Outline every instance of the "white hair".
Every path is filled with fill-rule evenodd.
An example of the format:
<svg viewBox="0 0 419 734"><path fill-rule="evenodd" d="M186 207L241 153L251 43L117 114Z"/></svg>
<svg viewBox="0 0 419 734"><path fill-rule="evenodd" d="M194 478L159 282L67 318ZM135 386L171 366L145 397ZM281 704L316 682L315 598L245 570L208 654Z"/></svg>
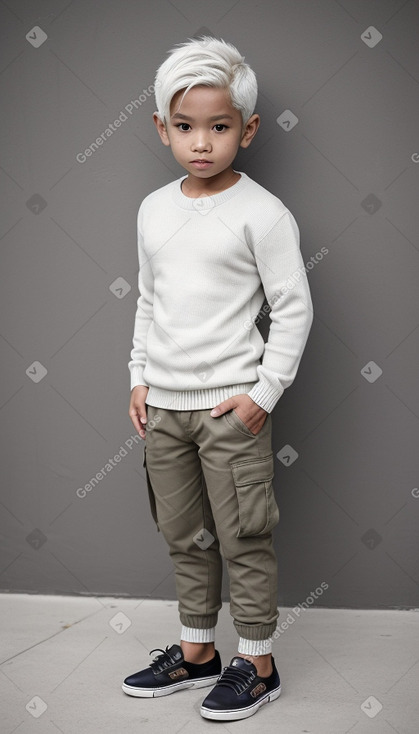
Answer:
<svg viewBox="0 0 419 734"><path fill-rule="evenodd" d="M155 96L158 115L165 125L170 117L170 104L173 97L178 91L183 90L185 95L193 86L200 85L229 89L232 106L241 112L244 125L253 113L256 104L257 94L257 83L255 74L249 65L244 62L244 58L232 44L207 36L203 36L198 39L190 39L186 42L179 44L170 51L170 55L157 70L155 81Z"/></svg>

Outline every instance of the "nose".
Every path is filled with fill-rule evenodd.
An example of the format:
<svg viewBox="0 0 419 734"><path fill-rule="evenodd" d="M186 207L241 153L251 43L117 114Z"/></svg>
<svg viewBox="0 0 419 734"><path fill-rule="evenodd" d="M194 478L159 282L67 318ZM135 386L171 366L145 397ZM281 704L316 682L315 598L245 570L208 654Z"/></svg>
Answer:
<svg viewBox="0 0 419 734"><path fill-rule="evenodd" d="M191 150L195 152L210 152L212 148L211 149L211 144L209 140L205 131L196 131L194 138L191 145Z"/></svg>

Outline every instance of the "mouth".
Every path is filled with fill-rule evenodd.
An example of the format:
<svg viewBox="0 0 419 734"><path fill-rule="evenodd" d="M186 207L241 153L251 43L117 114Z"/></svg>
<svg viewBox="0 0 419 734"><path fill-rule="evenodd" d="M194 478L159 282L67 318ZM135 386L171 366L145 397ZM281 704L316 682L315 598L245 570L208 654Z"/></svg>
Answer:
<svg viewBox="0 0 419 734"><path fill-rule="evenodd" d="M212 161L210 161L206 159L196 159L189 162L196 167L201 168L205 168L211 165L212 165Z"/></svg>

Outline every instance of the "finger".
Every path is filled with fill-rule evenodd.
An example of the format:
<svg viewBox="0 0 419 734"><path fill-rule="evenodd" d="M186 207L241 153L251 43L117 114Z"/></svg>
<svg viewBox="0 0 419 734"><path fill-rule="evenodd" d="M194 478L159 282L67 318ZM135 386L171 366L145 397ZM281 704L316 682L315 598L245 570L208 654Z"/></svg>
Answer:
<svg viewBox="0 0 419 734"><path fill-rule="evenodd" d="M133 424L138 433L141 435L141 433L144 429L140 423L139 417L137 412L136 410L134 411L130 411L129 414Z"/></svg>

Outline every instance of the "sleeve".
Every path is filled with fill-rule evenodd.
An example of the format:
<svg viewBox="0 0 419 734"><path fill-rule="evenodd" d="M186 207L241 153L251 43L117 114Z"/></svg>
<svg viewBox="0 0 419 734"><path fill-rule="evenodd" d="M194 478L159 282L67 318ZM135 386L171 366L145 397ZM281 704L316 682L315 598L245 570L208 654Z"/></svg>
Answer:
<svg viewBox="0 0 419 734"><path fill-rule="evenodd" d="M147 334L153 319L153 311L154 279L151 264L146 255L144 249L144 241L142 229L142 210L141 206L138 213L137 222L138 260L139 264L138 285L139 295L135 319L133 341L133 347L131 353L131 359L128 364L130 375L130 380L131 390L138 385L144 385L148 386L144 380L143 375L146 362L146 348Z"/></svg>
<svg viewBox="0 0 419 734"><path fill-rule="evenodd" d="M313 321L313 307L305 268L300 249L300 239L298 226L292 214L287 210L270 230L254 247L256 262L267 301L271 309L270 314L271 324L261 364L257 368L258 380L248 394L255 403L270 413L286 388L294 381Z"/></svg>

